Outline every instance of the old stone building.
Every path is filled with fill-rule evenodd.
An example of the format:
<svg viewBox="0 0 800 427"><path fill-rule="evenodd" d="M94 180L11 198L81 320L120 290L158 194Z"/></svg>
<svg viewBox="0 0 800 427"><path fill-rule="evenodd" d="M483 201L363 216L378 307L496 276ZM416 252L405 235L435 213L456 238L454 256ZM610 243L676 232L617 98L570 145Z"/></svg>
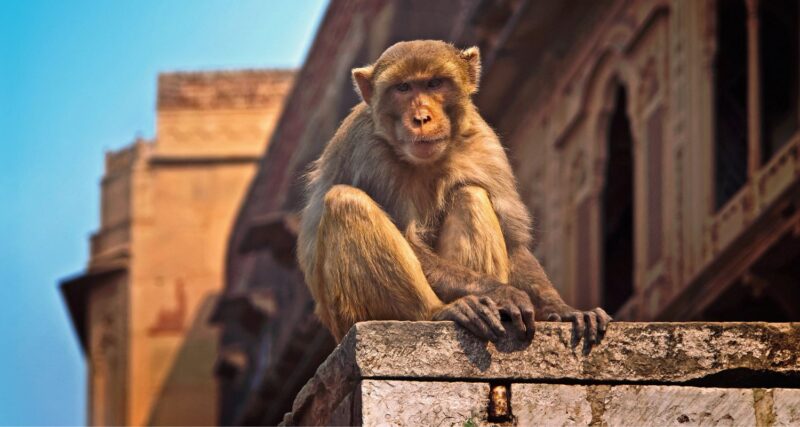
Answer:
<svg viewBox="0 0 800 427"><path fill-rule="evenodd" d="M476 105L505 141L523 198L535 217L536 254L567 301L580 308L603 305L620 320L800 320L800 212L796 209L800 194L800 112L798 2L794 0L621 0L570 1L482 0L401 2L334 0L330 5L238 217L228 247L225 291L213 318L222 328L218 373L222 423L278 423L296 393L334 346L330 337L313 316L313 306L293 257L298 210L302 203L300 177L356 101L348 70L374 60L384 48L401 39L434 38L481 47L484 70Z"/></svg>
<svg viewBox="0 0 800 427"><path fill-rule="evenodd" d="M91 255L85 273L62 282L61 288L88 362L89 423L93 425L214 425L217 419L217 388L212 374L219 334L207 322L223 280L225 247L235 216L294 78L292 71L254 70L246 71L161 74L158 83L157 133L152 141L138 140L130 146L107 154L102 182L100 229L91 236Z"/></svg>

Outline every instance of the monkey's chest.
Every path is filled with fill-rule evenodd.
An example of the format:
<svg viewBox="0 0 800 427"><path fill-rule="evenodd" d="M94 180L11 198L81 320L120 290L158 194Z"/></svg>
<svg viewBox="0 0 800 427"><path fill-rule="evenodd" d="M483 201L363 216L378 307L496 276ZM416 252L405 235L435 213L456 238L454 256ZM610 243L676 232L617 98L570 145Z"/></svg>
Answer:
<svg viewBox="0 0 800 427"><path fill-rule="evenodd" d="M391 185L380 188L372 188L367 192L381 205L400 231L405 233L412 225L416 230L418 235L429 244L433 245L445 218L448 210L447 196L453 186L449 181L440 177L420 176L412 174L405 170L397 174L398 178Z"/></svg>
<svg viewBox="0 0 800 427"><path fill-rule="evenodd" d="M447 214L446 207L443 203L438 204L433 200L427 200L421 203L413 203L412 200L406 199L404 204L401 200L389 201L386 206L390 206L387 212L397 227L401 232L406 233L410 227L413 227L417 235L427 244L434 247Z"/></svg>

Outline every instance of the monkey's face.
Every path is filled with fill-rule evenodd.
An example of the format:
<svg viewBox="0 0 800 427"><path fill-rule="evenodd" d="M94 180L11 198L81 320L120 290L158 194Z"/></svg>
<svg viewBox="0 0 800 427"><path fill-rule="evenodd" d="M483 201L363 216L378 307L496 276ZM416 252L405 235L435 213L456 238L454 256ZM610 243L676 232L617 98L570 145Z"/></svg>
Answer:
<svg viewBox="0 0 800 427"><path fill-rule="evenodd" d="M479 52L476 47L461 51L451 45L440 41L425 41L399 42L386 50L374 65L353 70L353 78L359 92L364 100L372 109L376 133L388 142L400 158L414 164L427 164L443 158L462 126L465 111L471 106L470 95L476 92L480 68Z"/></svg>
<svg viewBox="0 0 800 427"><path fill-rule="evenodd" d="M409 79L387 85L381 104L380 113L380 120L384 133L388 134L387 140L403 158L413 163L428 163L439 159L447 149L451 137L452 121L446 110L455 94L452 80L447 77L433 75L429 76L422 75L417 78Z"/></svg>

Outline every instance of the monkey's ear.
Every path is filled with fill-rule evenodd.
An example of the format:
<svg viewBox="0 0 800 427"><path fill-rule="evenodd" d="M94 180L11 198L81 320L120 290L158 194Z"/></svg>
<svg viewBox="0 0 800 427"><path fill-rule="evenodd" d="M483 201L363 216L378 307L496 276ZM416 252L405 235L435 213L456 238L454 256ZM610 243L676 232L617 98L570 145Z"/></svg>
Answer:
<svg viewBox="0 0 800 427"><path fill-rule="evenodd" d="M358 93L365 102L370 105L373 92L372 78L373 72L373 65L360 68L354 68L352 71L352 78Z"/></svg>
<svg viewBox="0 0 800 427"><path fill-rule="evenodd" d="M465 49L460 52L460 57L466 61L468 65L468 73L469 83L471 84L472 88L471 92L476 92L479 84L481 69L481 62L479 48L475 46Z"/></svg>

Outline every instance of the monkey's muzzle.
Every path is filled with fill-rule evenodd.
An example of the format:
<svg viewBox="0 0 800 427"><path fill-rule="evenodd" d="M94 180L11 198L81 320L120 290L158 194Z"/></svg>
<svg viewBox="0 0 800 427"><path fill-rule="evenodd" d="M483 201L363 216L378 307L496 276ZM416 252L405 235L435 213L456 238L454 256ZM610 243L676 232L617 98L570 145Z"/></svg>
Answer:
<svg viewBox="0 0 800 427"><path fill-rule="evenodd" d="M442 152L445 144L445 139L441 138L439 139L421 139L412 141L409 148L410 154L419 159L423 160L427 160L432 158L441 152Z"/></svg>

